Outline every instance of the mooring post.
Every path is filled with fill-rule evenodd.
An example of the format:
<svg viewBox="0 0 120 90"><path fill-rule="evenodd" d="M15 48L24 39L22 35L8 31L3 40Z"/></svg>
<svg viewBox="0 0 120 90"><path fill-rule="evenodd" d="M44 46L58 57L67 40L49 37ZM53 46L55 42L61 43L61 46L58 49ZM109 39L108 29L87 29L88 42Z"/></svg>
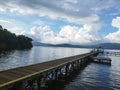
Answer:
<svg viewBox="0 0 120 90"><path fill-rule="evenodd" d="M41 88L41 82L42 76L39 76L37 79L37 86L38 90L42 89Z"/></svg>
<svg viewBox="0 0 120 90"><path fill-rule="evenodd" d="M34 86L33 88L34 80L33 79L31 80L29 80L27 86L26 85L26 90L33 90Z"/></svg>
<svg viewBox="0 0 120 90"><path fill-rule="evenodd" d="M58 67L55 71L55 81L59 80L58 79Z"/></svg>
<svg viewBox="0 0 120 90"><path fill-rule="evenodd" d="M84 62L84 58L82 58L81 61L80 66L82 67Z"/></svg>
<svg viewBox="0 0 120 90"><path fill-rule="evenodd" d="M69 64L66 64L65 71L65 77L67 77L69 72L68 73L69 68Z"/></svg>
<svg viewBox="0 0 120 90"><path fill-rule="evenodd" d="M79 68L79 58L77 61L77 68Z"/></svg>
<svg viewBox="0 0 120 90"><path fill-rule="evenodd" d="M75 71L74 70L74 63L72 61L71 66L71 72Z"/></svg>
<svg viewBox="0 0 120 90"><path fill-rule="evenodd" d="M73 62L73 73L75 69L75 62Z"/></svg>
<svg viewBox="0 0 120 90"><path fill-rule="evenodd" d="M77 70L78 66L77 68L78 64L76 60L75 63L75 70Z"/></svg>

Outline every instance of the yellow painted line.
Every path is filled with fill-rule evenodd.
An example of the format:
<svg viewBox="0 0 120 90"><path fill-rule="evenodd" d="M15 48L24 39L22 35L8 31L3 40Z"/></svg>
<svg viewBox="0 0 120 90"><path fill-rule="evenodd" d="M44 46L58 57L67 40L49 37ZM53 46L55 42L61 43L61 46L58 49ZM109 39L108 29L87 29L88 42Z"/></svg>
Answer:
<svg viewBox="0 0 120 90"><path fill-rule="evenodd" d="M17 80L10 81L1 85L0 84L0 88L8 85L14 83L25 79L35 75L39 74L48 70L50 70L63 65L69 62L65 62L65 63L60 64L50 68L42 70L38 72L25 76L21 78L15 79Z"/></svg>
<svg viewBox="0 0 120 90"><path fill-rule="evenodd" d="M72 62L75 61L76 59L72 60L68 62L62 63L53 67L48 68L29 75L27 75L21 78L19 78L15 80L9 81L9 82L0 85L0 88L2 88L6 86L14 83L19 81L21 81L35 75L43 73L43 72L53 69L73 61ZM92 55L93 53L91 54L88 53L87 55L84 56L81 56L79 59L83 58L90 55ZM19 67L22 68L22 67ZM7 70L7 71L9 71ZM77 59L78 59L78 58ZM16 69L16 68L15 68Z"/></svg>

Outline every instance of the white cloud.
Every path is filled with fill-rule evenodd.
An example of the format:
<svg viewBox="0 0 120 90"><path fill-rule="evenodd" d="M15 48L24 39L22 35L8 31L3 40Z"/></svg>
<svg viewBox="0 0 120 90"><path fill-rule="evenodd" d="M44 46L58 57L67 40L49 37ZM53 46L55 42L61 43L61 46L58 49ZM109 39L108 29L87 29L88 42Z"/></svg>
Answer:
<svg viewBox="0 0 120 90"><path fill-rule="evenodd" d="M53 36L54 38L54 33L53 32L50 28L50 27L46 25L47 26L43 26L35 27L31 28L31 31L28 33L27 31L25 34L33 38L34 40L42 42L46 42L46 40L48 40L52 38Z"/></svg>
<svg viewBox="0 0 120 90"><path fill-rule="evenodd" d="M106 0L108 1L94 0L90 1L90 0L59 0L51 0L49 3L48 0L28 0L30 1L24 0L13 0L15 1L7 0L3 0L1 1L0 2L0 10L3 11L3 9L6 10L8 10L14 13L20 13L24 15L25 14L39 14L41 16L46 16L50 18L55 19L61 18L67 20L67 21L82 24L89 24L94 23L98 21L99 21L99 16L97 15L97 11L98 11L115 6L119 6L120 1L118 0Z"/></svg>
<svg viewBox="0 0 120 90"><path fill-rule="evenodd" d="M94 25L90 25L86 24L82 27L78 27L72 26L74 27L70 26L67 26L63 27L61 31L60 30L60 35L64 34L63 35L63 36L67 36L65 37L71 42L69 43L80 44L90 44L94 42L96 42L100 39L97 37L97 29L94 28ZM66 32L65 34L63 33Z"/></svg>
<svg viewBox="0 0 120 90"><path fill-rule="evenodd" d="M97 35L97 29L94 28L95 25L86 25L88 24L84 25L83 27L73 26L68 25L61 28L60 32L57 34L56 34L51 30L49 26L45 26L35 27L32 28L30 34L29 32L29 36L31 36L35 40L46 43L59 44L63 43L78 44L92 44L94 42L98 42L100 40L98 36Z"/></svg>
<svg viewBox="0 0 120 90"><path fill-rule="evenodd" d="M68 43L85 44L94 42L98 42L100 39L97 34L98 31L100 27L99 22L98 24L100 17L99 19L98 13L101 13L102 10L110 9L110 8L114 7L114 8L119 10L120 6L120 0L106 0L108 1L102 0L50 0L50 2L47 0L6 0L1 0L0 3L0 12L9 11L12 13L24 15L30 15L28 14L38 15L41 17L48 17L52 19L57 19L66 20L66 21L84 25L82 26L84 27L72 26L68 25L61 28L60 32L57 34L54 33L49 26L45 26L44 22L40 20L32 23L34 24L41 25L38 27L33 27L30 32L25 32L24 30L14 23L6 20L1 20L0 23L2 26L16 33L21 33L26 34L32 37L37 40L48 43ZM111 33L105 37L103 37L107 40L116 42L119 41L120 31L120 17L116 17L118 18L113 19L112 24L114 27L118 28L118 31L113 33Z"/></svg>
<svg viewBox="0 0 120 90"><path fill-rule="evenodd" d="M112 26L118 28L118 31L111 33L110 33L105 37L105 41L106 40L110 42L112 42L119 43L120 41L120 17L117 17L113 19L112 22Z"/></svg>
<svg viewBox="0 0 120 90"><path fill-rule="evenodd" d="M112 26L120 29L120 17L116 17L116 18L112 20Z"/></svg>
<svg viewBox="0 0 120 90"><path fill-rule="evenodd" d="M1 19L0 20L0 25L2 25L2 27L7 29L13 33L20 34L24 34L25 32L25 30L18 25L16 24L18 23L12 23L15 21L9 21Z"/></svg>
<svg viewBox="0 0 120 90"><path fill-rule="evenodd" d="M19 13L24 15L29 14L38 14L39 16L43 16L48 17L52 19L56 19L61 18L69 22L71 22L81 24L88 24L95 23L99 21L99 16L96 14L102 10L107 9L113 7L114 7L119 10L120 6L120 1L118 0L106 0L108 1L102 0L83 0L51 0L49 3L48 0L16 0L1 0L0 3L0 11L4 11L8 10L13 13Z"/></svg>

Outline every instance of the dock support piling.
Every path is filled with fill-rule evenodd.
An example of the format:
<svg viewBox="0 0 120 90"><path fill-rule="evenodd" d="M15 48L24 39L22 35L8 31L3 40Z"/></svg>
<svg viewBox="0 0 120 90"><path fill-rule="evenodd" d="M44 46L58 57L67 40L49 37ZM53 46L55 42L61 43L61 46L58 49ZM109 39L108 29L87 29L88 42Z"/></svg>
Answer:
<svg viewBox="0 0 120 90"><path fill-rule="evenodd" d="M44 89L51 88L51 86L53 87L59 83L57 82L61 82L66 80L66 81L72 77L76 75L77 72L79 72L79 70L85 67L88 63L92 62L89 57L92 56L96 55L97 52L90 52L92 53L88 53L80 55L73 56L66 58L56 60L52 61L50 61L40 64L33 65L24 67L24 68L15 69L18 73L18 70L22 71L23 70L22 74L23 72L28 73L30 74L24 75L21 77L22 79L10 84L11 85L7 85L3 87L4 86L0 87L0 89L3 90L39 90ZM14 71L10 70L15 73L13 68L13 70ZM7 88L5 89L1 89L2 88ZM31 69L32 67L32 71ZM0 78L2 78L1 76ZM24 80L23 78L24 76ZM7 75L6 76L7 78Z"/></svg>

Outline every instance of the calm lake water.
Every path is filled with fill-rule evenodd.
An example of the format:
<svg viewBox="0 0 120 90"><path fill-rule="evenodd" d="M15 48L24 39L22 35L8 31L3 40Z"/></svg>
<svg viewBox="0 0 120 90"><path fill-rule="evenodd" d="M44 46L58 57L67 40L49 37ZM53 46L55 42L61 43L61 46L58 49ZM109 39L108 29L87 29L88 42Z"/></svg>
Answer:
<svg viewBox="0 0 120 90"><path fill-rule="evenodd" d="M112 58L112 62L111 66L107 65L99 64L92 63L90 64L77 75L77 77L68 84L65 86L65 90L120 90L120 57L110 56L111 60ZM0 70L3 70L18 67L32 64L37 63L48 61L60 58L76 55L88 52L90 51L90 49L72 48L53 47L38 47L36 46L29 50L23 50L19 51L17 50L0 55Z"/></svg>
<svg viewBox="0 0 120 90"><path fill-rule="evenodd" d="M88 52L90 51L90 49L86 49L74 48L70 48L54 47L46 47L38 46L34 46L32 49L28 50L17 50L10 52L9 52L6 54L1 55L0 60L0 70L3 70L17 67L24 66L37 63L48 61L60 58L72 56Z"/></svg>

